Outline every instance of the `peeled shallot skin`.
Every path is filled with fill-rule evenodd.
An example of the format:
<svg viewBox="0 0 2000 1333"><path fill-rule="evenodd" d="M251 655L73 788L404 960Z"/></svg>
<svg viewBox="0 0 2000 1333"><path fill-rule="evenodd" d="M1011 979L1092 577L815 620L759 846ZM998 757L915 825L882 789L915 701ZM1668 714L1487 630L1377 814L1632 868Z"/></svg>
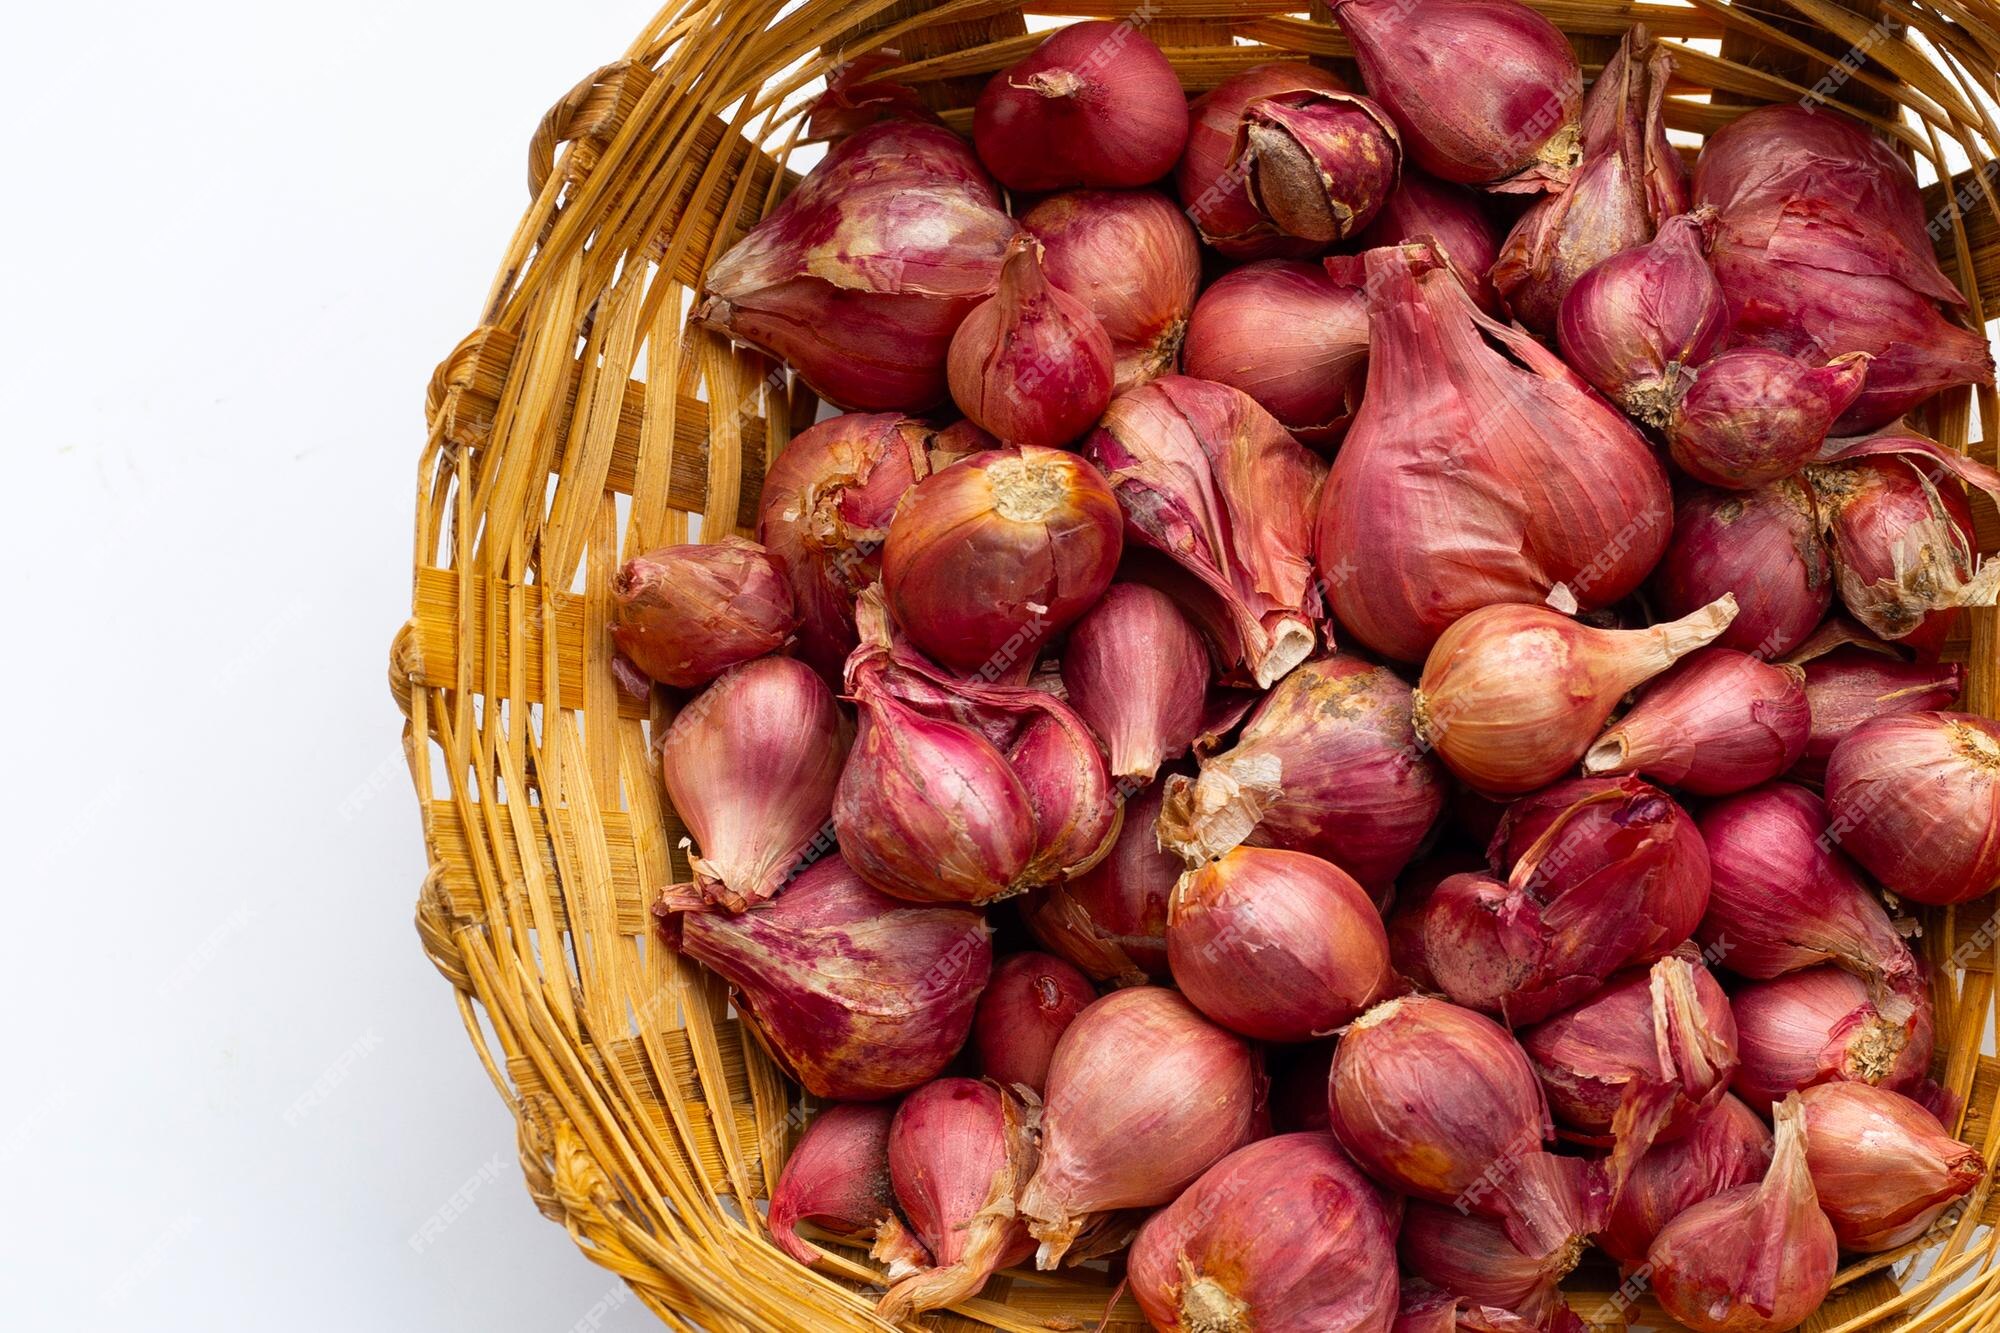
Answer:
<svg viewBox="0 0 2000 1333"><path fill-rule="evenodd" d="M1807 1161L1820 1204L1830 1219L1843 1249L1859 1253L1882 1253L1925 1237L1956 1200L1970 1194L1986 1178L1987 1166L1978 1149L1953 1139L1932 1113L1903 1095L1869 1085L1842 1082L1810 1087L1801 1093L1808 1133Z"/></svg>
<svg viewBox="0 0 2000 1333"><path fill-rule="evenodd" d="M1827 762L1825 784L1831 836L1891 891L1926 905L1951 905L1984 896L2000 878L2000 724L1969 713L1928 712L1881 717L1862 724L1837 745Z"/></svg>
<svg viewBox="0 0 2000 1333"><path fill-rule="evenodd" d="M1368 1181L1326 1133L1292 1133L1262 1140L1228 1155L1143 1226L1132 1247L1128 1271L1133 1293L1155 1329L1191 1333L1327 1333L1389 1333L1399 1307L1395 1241L1403 1207L1399 1199Z"/></svg>

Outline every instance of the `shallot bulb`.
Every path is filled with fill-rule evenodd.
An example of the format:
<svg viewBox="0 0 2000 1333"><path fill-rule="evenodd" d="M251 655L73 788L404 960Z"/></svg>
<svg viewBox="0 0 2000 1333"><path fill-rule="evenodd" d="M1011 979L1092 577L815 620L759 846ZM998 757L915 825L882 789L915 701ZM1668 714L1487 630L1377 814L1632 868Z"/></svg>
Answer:
<svg viewBox="0 0 2000 1333"><path fill-rule="evenodd" d="M1427 239L1440 250L1480 308L1490 314L1497 310L1497 301L1488 274L1498 254L1501 238L1480 196L1467 188L1438 180L1405 164L1397 189L1388 198L1376 219L1356 241L1357 253L1385 246L1398 246Z"/></svg>
<svg viewBox="0 0 2000 1333"><path fill-rule="evenodd" d="M1230 385L1250 395L1301 442L1316 446L1338 443L1359 401L1368 351L1367 299L1360 282L1333 276L1325 265L1275 259L1231 269L1202 292L1189 323L1185 349L1185 367L1188 375Z"/></svg>
<svg viewBox="0 0 2000 1333"><path fill-rule="evenodd" d="M1872 999L1869 984L1837 967L1818 967L1741 987L1733 996L1741 1063L1733 1085L1736 1094L1764 1113L1791 1092L1828 1081L1858 1082L1908 1093L1920 1087L1928 1075L1933 1051L1933 1016L1928 992L1920 989Z"/></svg>
<svg viewBox="0 0 2000 1333"><path fill-rule="evenodd" d="M2000 723L1968 713L1924 712L1875 718L1856 727L1834 750L1826 765L1825 788L1831 836L1891 891L1921 903L1939 906L1965 902L1990 892L2000 877Z"/></svg>
<svg viewBox="0 0 2000 1333"><path fill-rule="evenodd" d="M1187 218L1164 193L1153 190L1075 191L1045 198L1022 217L1022 225L1044 245L1043 268L1051 284L1081 301L1099 320L1110 340L1114 357L1114 393L1121 393L1177 368L1183 339L1200 290L1201 267L1198 240Z"/></svg>
<svg viewBox="0 0 2000 1333"><path fill-rule="evenodd" d="M857 594L880 576L880 549L902 493L931 472L926 450L931 431L921 422L899 415L850 413L831 418L797 434L772 463L763 483L757 528L758 539L787 574L800 618L798 654L832 683L838 683L846 657L857 641L853 608Z"/></svg>
<svg viewBox="0 0 2000 1333"><path fill-rule="evenodd" d="M1088 978L1070 963L1046 953L1020 952L1000 959L980 1000L972 1030L972 1042L983 1074L1004 1086L1022 1085L1039 1094L1043 1089L1054 1046L1076 1016L1098 997Z"/></svg>
<svg viewBox="0 0 2000 1333"><path fill-rule="evenodd" d="M1724 352L1695 368L1681 383L1664 428L1674 462L1698 482L1745 491L1792 475L1817 454L1832 424L1861 393L1870 359L1867 353L1850 353L1816 367L1783 353L1756 347L1738 347Z"/></svg>
<svg viewBox="0 0 2000 1333"><path fill-rule="evenodd" d="M1023 446L978 453L923 480L908 492L889 528L883 555L883 585L894 620L917 648L953 671L996 678L1031 663L1043 640L1065 628L1093 604L1109 584L1123 546L1118 502L1098 469L1071 453Z"/></svg>
<svg viewBox="0 0 2000 1333"><path fill-rule="evenodd" d="M981 159L1001 183L1015 191L1137 187L1159 180L1172 169L1188 137L1188 107L1177 76L1157 46L1130 20L1122 22L1080 22L1058 30L1029 56L992 77L974 108L972 138Z"/></svg>
<svg viewBox="0 0 2000 1333"><path fill-rule="evenodd" d="M613 577L613 642L649 677L671 687L690 688L702 685L730 667L781 648L798 621L789 584L763 547L732 535L713 544L666 547L627 561Z"/></svg>
<svg viewBox="0 0 2000 1333"><path fill-rule="evenodd" d="M1630 29L1606 63L1583 104L1580 127L1582 158L1565 188L1535 202L1510 231L1490 275L1503 302L1522 323L1545 334L1555 331L1559 308L1575 281L1598 263L1650 240L1661 222L1688 209L1689 187L1686 167L1667 137L1662 111L1675 64L1668 48L1652 39L1642 23Z"/></svg>
<svg viewBox="0 0 2000 1333"><path fill-rule="evenodd" d="M1399 661L1420 662L1447 625L1478 608L1505 602L1539 603L1552 594L1591 608L1609 606L1634 590L1657 561L1668 537L1671 498L1664 470L1634 426L1532 337L1484 316L1433 246L1418 244L1367 253L1370 343L1366 393L1327 479L1316 531L1317 563L1337 620L1369 648ZM1435 9L1457 9L1460 0L1428 0L1406 25L1418 28Z"/></svg>
<svg viewBox="0 0 2000 1333"><path fill-rule="evenodd" d="M1709 898L1710 862L1694 821L1663 792L1631 778L1572 780L1513 803L1491 842L1492 863L1505 877L1463 871L1447 875L1425 894L1412 893L1408 918L1398 918L1402 952L1417 955L1404 969L1424 974L1461 1005L1504 1016L1514 1025L1534 1023L1589 996L1624 967L1650 965L1683 943L1701 919Z"/></svg>
<svg viewBox="0 0 2000 1333"><path fill-rule="evenodd" d="M929 1263L928 1251L906 1230L897 1211L889 1170L888 1144L893 1107L884 1103L836 1103L818 1112L783 1166L770 1199L768 1221L774 1245L806 1267L818 1265L822 1254L797 1234L797 1222L805 1221L850 1241L874 1238L876 1253L901 1271Z"/></svg>
<svg viewBox="0 0 2000 1333"><path fill-rule="evenodd" d="M922 410L946 400L945 356L953 334L972 308L997 290L1004 249L1017 228L967 143L942 125L893 120L872 124L835 145L792 194L708 268L695 318L740 342L757 346L787 362L822 398L863 411Z"/></svg>
<svg viewBox="0 0 2000 1333"><path fill-rule="evenodd" d="M1714 213L1706 209L1665 219L1650 242L1625 249L1590 267L1574 280L1559 309L1554 326L1564 359L1586 380L1637 419L1656 427L1664 426L1686 375L1720 349L1728 329L1723 293L1704 255Z"/></svg>
<svg viewBox="0 0 2000 1333"><path fill-rule="evenodd" d="M1207 1021L1176 992L1152 987L1133 987L1100 998L1079 1015L1059 1041L1050 1066L1044 1103L1042 1159L1018 1204L1040 1246L1037 1267L1054 1268L1093 1215L1120 1209L1155 1207L1171 1200L1218 1160L1250 1140L1263 1107L1264 1090L1254 1054L1242 1040Z"/></svg>
<svg viewBox="0 0 2000 1333"><path fill-rule="evenodd" d="M1399 1304L1395 1244L1402 1211L1400 1201L1365 1178L1326 1133L1297 1133L1268 1138L1239 1149L1209 1169L1174 1201L1148 1219L1133 1245L1127 1271L1133 1295L1156 1329L1189 1333L1320 1333L1331 1328L1359 1333L1389 1333Z"/></svg>
<svg viewBox="0 0 2000 1333"><path fill-rule="evenodd" d="M1387 993L1391 980L1387 940L1380 917L1366 892L1348 874L1316 857L1297 852L1241 847L1186 873L1170 900L1167 941L1172 977L1188 999L1210 1019L1242 1035L1273 1042L1299 1042L1328 1034L1349 1022Z"/></svg>
<svg viewBox="0 0 2000 1333"><path fill-rule="evenodd" d="M1803 780L1819 781L1833 749L1859 725L1879 717L1949 708L1958 700L1965 683L1965 667L1959 663L1914 663L1859 645L1846 645L1809 659L1801 658L1812 725L1804 756L1792 772Z"/></svg>
<svg viewBox="0 0 2000 1333"><path fill-rule="evenodd" d="M1300 258L1323 250L1325 242L1285 233L1254 197L1247 182L1249 163L1244 160L1247 119L1253 108L1272 99L1294 105L1315 94L1347 95L1343 84L1331 74L1302 62L1276 62L1255 66L1227 78L1192 103L1186 149L1175 170L1176 190L1201 239L1229 259L1246 260L1278 257Z"/></svg>
<svg viewBox="0 0 2000 1333"><path fill-rule="evenodd" d="M1415 743L1411 688L1388 668L1342 653L1301 663L1259 703L1232 750L1203 760L1199 777L1168 776L1160 841L1192 863L1221 855L1242 842L1309 853L1333 863L1375 894L1389 885L1423 843L1444 805L1446 780L1437 762Z"/></svg>
<svg viewBox="0 0 2000 1333"><path fill-rule="evenodd" d="M1035 1247L1015 1209L1016 1197L1038 1163L1034 1108L1015 1093L991 1081L945 1077L910 1093L897 1109L888 1136L888 1165L897 1201L936 1264L892 1283L877 1305L877 1314L896 1323L915 1313L940 1308L977 1294L994 1271L1026 1261Z"/></svg>
<svg viewBox="0 0 2000 1333"><path fill-rule="evenodd" d="M1787 771L1803 754L1811 724L1801 667L1771 664L1735 649L1708 647L1691 654L1645 688L1634 706L1585 751L1583 767L1590 774L1634 772L1699 795L1714 796L1745 790Z"/></svg>
<svg viewBox="0 0 2000 1333"><path fill-rule="evenodd" d="M1734 344L1767 347L1819 365L1848 352L1871 354L1865 390L1835 425L1834 434L1856 434L1884 425L1946 386L1993 382L1993 360L1984 336L1943 317L1937 305L1964 306L1965 299L1938 268L1925 207L1912 169L1889 145L1847 117L1818 107L1783 104L1750 110L1706 139L1695 170L1694 197L1717 208L1720 220L1710 258L1730 307Z"/></svg>
<svg viewBox="0 0 2000 1333"><path fill-rule="evenodd" d="M1654 1291L1667 1313L1698 1333L1775 1333L1796 1328L1821 1305L1830 1290L1839 1257L1834 1230L1819 1206L1807 1163L1808 1134L1803 1108L1796 1097L1776 1109L1775 1147L1770 1168L1762 1183L1737 1187L1692 1207L1665 1225L1649 1249L1647 1259Z"/></svg>
<svg viewBox="0 0 2000 1333"><path fill-rule="evenodd" d="M1416 734L1459 776L1481 790L1499 794L1527 792L1556 780L1582 758L1620 698L1695 650L1713 641L1736 615L1735 599L1728 594L1682 619L1640 630L1603 630L1544 607L1508 603L1483 608L1456 621L1431 648L1412 706Z"/></svg>
<svg viewBox="0 0 2000 1333"><path fill-rule="evenodd" d="M1035 699L1038 708L1006 755L1022 783L1035 816L1036 848L1022 876L1026 884L1044 883L1083 873L1108 853L1121 816L1104 756L1086 724L1065 705L1037 691L1023 691Z"/></svg>
<svg viewBox="0 0 2000 1333"><path fill-rule="evenodd" d="M964 1044L991 965L990 929L980 914L958 908L916 905L879 893L855 874L840 854L832 854L807 869L776 899L734 917L706 910L666 915L665 928L681 950L734 985L742 1014L779 1063L815 1096L837 1100L874 1100L908 1090L938 1075Z"/></svg>
<svg viewBox="0 0 2000 1333"><path fill-rule="evenodd" d="M1562 1304L1558 1286L1583 1257L1588 1241L1581 1235L1541 1256L1526 1253L1510 1239L1504 1224L1454 1207L1416 1200L1409 1203L1397 1247L1404 1271L1457 1297L1520 1315L1536 1328L1553 1328Z"/></svg>
<svg viewBox="0 0 2000 1333"><path fill-rule="evenodd" d="M1111 399L1114 370L1112 344L1102 324L1084 302L1051 284L1041 265L1042 244L1031 235L1017 235L1008 245L997 294L971 311L952 338L947 370L952 398L967 417L1005 443L1053 449L1072 442L1095 422Z"/></svg>
<svg viewBox="0 0 2000 1333"><path fill-rule="evenodd" d="M1832 605L1834 586L1831 560L1823 539L1812 489L1797 479L1786 479L1748 492L1690 487L1676 496L1672 537L1649 585L1654 605L1662 616L1682 618L1727 592L1735 596L1740 610L1714 645L1772 659L1790 652L1810 635Z"/></svg>
<svg viewBox="0 0 2000 1333"><path fill-rule="evenodd" d="M1876 896L1828 834L1828 815L1818 796L1792 783L1775 783L1711 804L1698 819L1711 858L1711 896L1698 936L1706 954L1745 978L1768 979L1831 962L1863 978L1884 993L1915 990L1922 984L1917 962Z"/></svg>
<svg viewBox="0 0 2000 1333"><path fill-rule="evenodd" d="M1129 986L1169 977L1165 936L1169 897L1184 867L1180 858L1160 849L1154 827L1161 808L1161 789L1151 786L1127 802L1125 817L1108 854L1083 874L1024 898L1022 912L1027 929L1043 947L1074 964L1096 980Z"/></svg>
<svg viewBox="0 0 2000 1333"><path fill-rule="evenodd" d="M1956 1201L1970 1194L1986 1178L1986 1164L1978 1149L1953 1139L1936 1117L1915 1102L1894 1092L1857 1083L1830 1083L1806 1089L1798 1096L1805 1112L1808 1166L1821 1208L1827 1215L1843 1250L1879 1254L1923 1238Z"/></svg>
<svg viewBox="0 0 2000 1333"><path fill-rule="evenodd" d="M1211 634L1225 670L1240 666L1259 687L1268 688L1311 653L1322 609L1309 558L1311 512L1317 504L1326 465L1309 453L1252 399L1234 388L1184 376L1164 376L1116 399L1082 450L1114 483L1128 541L1158 551L1199 583L1209 611L1183 603Z"/></svg>
<svg viewBox="0 0 2000 1333"><path fill-rule="evenodd" d="M1654 1142L1681 1137L1726 1093L1737 1064L1736 1028L1728 997L1707 969L1683 955L1662 958L1648 971L1615 979L1589 1000L1522 1033L1519 1040L1541 1080L1556 1121L1592 1143L1613 1145L1612 1181L1621 1182Z"/></svg>
<svg viewBox="0 0 2000 1333"><path fill-rule="evenodd" d="M1550 1130L1543 1093L1526 1056L1505 1030L1488 1018L1442 1000L1410 995L1377 1005L1348 1028L1336 1051L1329 1093L1332 1130L1353 1159L1378 1180L1405 1194L1503 1220L1515 1245L1535 1259L1567 1247L1601 1225L1605 1185L1595 1166L1542 1151Z"/></svg>
<svg viewBox="0 0 2000 1333"><path fill-rule="evenodd" d="M1212 669L1202 637L1166 594L1142 584L1114 584L1072 630L1060 664L1069 703L1103 742L1115 778L1150 783L1162 763L1185 754L1204 726Z"/></svg>
<svg viewBox="0 0 2000 1333"><path fill-rule="evenodd" d="M1734 1188L1762 1181L1769 1168L1773 1151L1773 1135L1762 1119L1738 1098L1726 1094L1697 1118L1682 1137L1654 1144L1634 1166L1614 1196L1606 1227L1594 1239L1621 1266L1641 1266L1654 1239L1667 1223L1691 1207Z"/></svg>
<svg viewBox="0 0 2000 1333"><path fill-rule="evenodd" d="M667 794L700 851L691 856L692 884L668 890L677 907L716 903L736 912L772 896L825 826L849 747L850 728L831 692L811 669L791 659L762 658L728 670L681 710L656 746Z"/></svg>
<svg viewBox="0 0 2000 1333"><path fill-rule="evenodd" d="M1384 110L1366 97L1344 92L1305 90L1258 98L1245 108L1238 132L1235 167L1242 172L1248 200L1283 233L1323 245L1351 237L1371 222L1397 183L1402 154L1399 134Z"/></svg>
<svg viewBox="0 0 2000 1333"><path fill-rule="evenodd" d="M1393 1333L1548 1333L1544 1327L1503 1308L1486 1305L1436 1289L1421 1281L1404 1284L1399 1315L1393 1327Z"/></svg>
<svg viewBox="0 0 2000 1333"><path fill-rule="evenodd" d="M1384 105L1403 135L1405 149L1416 164L1437 178L1499 192L1530 193L1567 186L1578 159L1583 79L1569 40L1544 17L1515 0L1429 0L1416 10L1402 0L1335 0L1334 17L1349 38L1371 96Z"/></svg>

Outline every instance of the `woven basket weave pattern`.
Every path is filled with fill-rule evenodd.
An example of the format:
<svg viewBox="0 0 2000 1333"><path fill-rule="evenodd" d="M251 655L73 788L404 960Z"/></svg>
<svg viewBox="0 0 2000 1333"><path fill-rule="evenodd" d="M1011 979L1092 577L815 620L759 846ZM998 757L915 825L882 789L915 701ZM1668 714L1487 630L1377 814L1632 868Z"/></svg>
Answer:
<svg viewBox="0 0 2000 1333"><path fill-rule="evenodd" d="M1322 8L1255 0L1073 0L1046 8L973 0L953 3L681 0L663 9L625 55L577 82L532 132L527 175L531 198L475 326L431 378L416 514L413 614L393 645L391 671L430 861L416 916L425 949L454 989L469 1038L519 1122L520 1163L537 1206L673 1329L878 1329L860 1253L838 1248L816 1274L786 1259L761 1236L756 1209L807 1118L796 1091L736 1023L720 981L648 937L648 892L689 874L647 743L665 705L620 689L608 639L611 576L622 555L673 543L749 532L766 463L815 416L817 400L771 360L686 323L702 271L798 180L788 167L819 79L842 59L887 46L908 62L898 74L961 132L985 78L1035 47L1047 18L1129 18L1143 25L1193 91L1267 59L1310 58L1360 86L1343 36ZM1703 0L1691 6L1533 0L1578 45L1588 78L1635 20L1679 44L1670 127L1706 135L1749 106L1820 95L1944 168L1928 193L1945 271L1959 282L1981 327L2000 286L1991 102L2000 60L2000 9L1986 0L1777 0L1756 8ZM1810 1329L2000 1329L1995 1200L1985 1188L1929 1240L1929 1276L1908 1277L1897 1254L1852 1266ZM1995 1156L2000 1064L1979 1052L1994 1006L1995 908L1989 900L1924 915L1922 946L1937 970L1940 1077L1966 1100L1962 1137ZM978 1299L924 1321L940 1329L1096 1328L1110 1292L1098 1273L1002 1275ZM1974 612L1951 652L1971 666L1965 708L1995 716L2000 690L1993 611ZM1993 397L1958 390L1925 407L1913 424L1992 463L1991 439L1968 443L1968 423L1995 421ZM1610 1271L1586 1269L1569 1285L1586 1320L1615 1308ZM2000 521L1978 496L1980 549L2000 548ZM1104 1327L1134 1333L1146 1323L1122 1297ZM1631 1317L1661 1320L1642 1295Z"/></svg>

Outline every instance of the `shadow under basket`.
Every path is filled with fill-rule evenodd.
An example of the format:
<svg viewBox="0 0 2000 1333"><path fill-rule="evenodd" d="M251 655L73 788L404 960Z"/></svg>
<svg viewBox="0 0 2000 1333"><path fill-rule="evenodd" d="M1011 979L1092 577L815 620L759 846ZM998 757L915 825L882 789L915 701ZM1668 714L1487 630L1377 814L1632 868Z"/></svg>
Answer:
<svg viewBox="0 0 2000 1333"><path fill-rule="evenodd" d="M807 1271L769 1244L758 1209L808 1118L799 1091L742 1028L720 980L649 934L650 892L688 876L682 826L668 807L648 746L666 705L621 687L608 637L612 575L622 556L686 540L750 532L766 465L819 405L779 364L687 322L704 269L793 186L807 162L803 111L841 60L887 47L908 64L891 73L962 132L983 82L1071 18L1127 18L1120 5L893 0L673 0L621 57L584 78L545 115L529 144L529 203L475 326L432 377L417 499L413 614L394 641L391 672L430 862L416 916L425 951L453 986L468 1036L518 1121L520 1160L536 1205L670 1328L745 1331L879 1329L865 1254L829 1241L819 1269ZM1677 46L1669 125L1689 147L1748 108L1816 95L1893 135L1925 174L1941 264L1968 296L1976 328L2000 292L2000 235L1988 194L1999 131L1986 111L2000 63L2000 10L1986 0L1771 0L1756 7L1702 0L1691 7L1584 0L1530 0L1573 39L1590 78L1635 20ZM1928 1245L1850 1265L1809 1330L2000 1328L1999 1202L1985 1185ZM1981 1050L1995 1008L1993 900L1923 912L1921 946L1935 968L1939 1078L1963 1099L1959 1136L1995 1157L2000 1064ZM1329 12L1276 0L1142 0L1139 17L1192 92L1269 59L1307 59L1362 85ZM1146 1329L1135 1303L1101 1270L1000 1274L979 1298L914 1322L937 1329ZM1992 463L1994 403L1961 389L1928 403L1912 424ZM1565 1285L1586 1321L1672 1327L1645 1295L1627 1301L1611 1268L1585 1266ZM1966 709L1994 716L2000 697L1994 611L1969 611L1948 654L1970 664ZM1979 549L2000 546L2000 518L1977 495Z"/></svg>

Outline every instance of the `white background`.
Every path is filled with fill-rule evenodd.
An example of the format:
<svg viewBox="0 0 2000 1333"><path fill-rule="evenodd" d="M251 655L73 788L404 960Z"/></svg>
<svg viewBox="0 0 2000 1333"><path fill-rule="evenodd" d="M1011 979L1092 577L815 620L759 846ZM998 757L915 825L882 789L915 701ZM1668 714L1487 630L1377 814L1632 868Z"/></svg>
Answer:
<svg viewBox="0 0 2000 1333"><path fill-rule="evenodd" d="M631 1330L658 1326L532 1206L516 1166L512 1121L474 1058L445 982L423 957L411 922L424 856L384 672L391 635L407 614L412 505L429 371L469 329L525 195L526 142L541 113L584 73L619 55L648 17L648 0L351 0L335 5L207 0L178 3L9 4L0 54L10 153L0 195L0 418L9 502L0 530L10 587L0 672L6 923L0 961L0 1327L23 1330Z"/></svg>

